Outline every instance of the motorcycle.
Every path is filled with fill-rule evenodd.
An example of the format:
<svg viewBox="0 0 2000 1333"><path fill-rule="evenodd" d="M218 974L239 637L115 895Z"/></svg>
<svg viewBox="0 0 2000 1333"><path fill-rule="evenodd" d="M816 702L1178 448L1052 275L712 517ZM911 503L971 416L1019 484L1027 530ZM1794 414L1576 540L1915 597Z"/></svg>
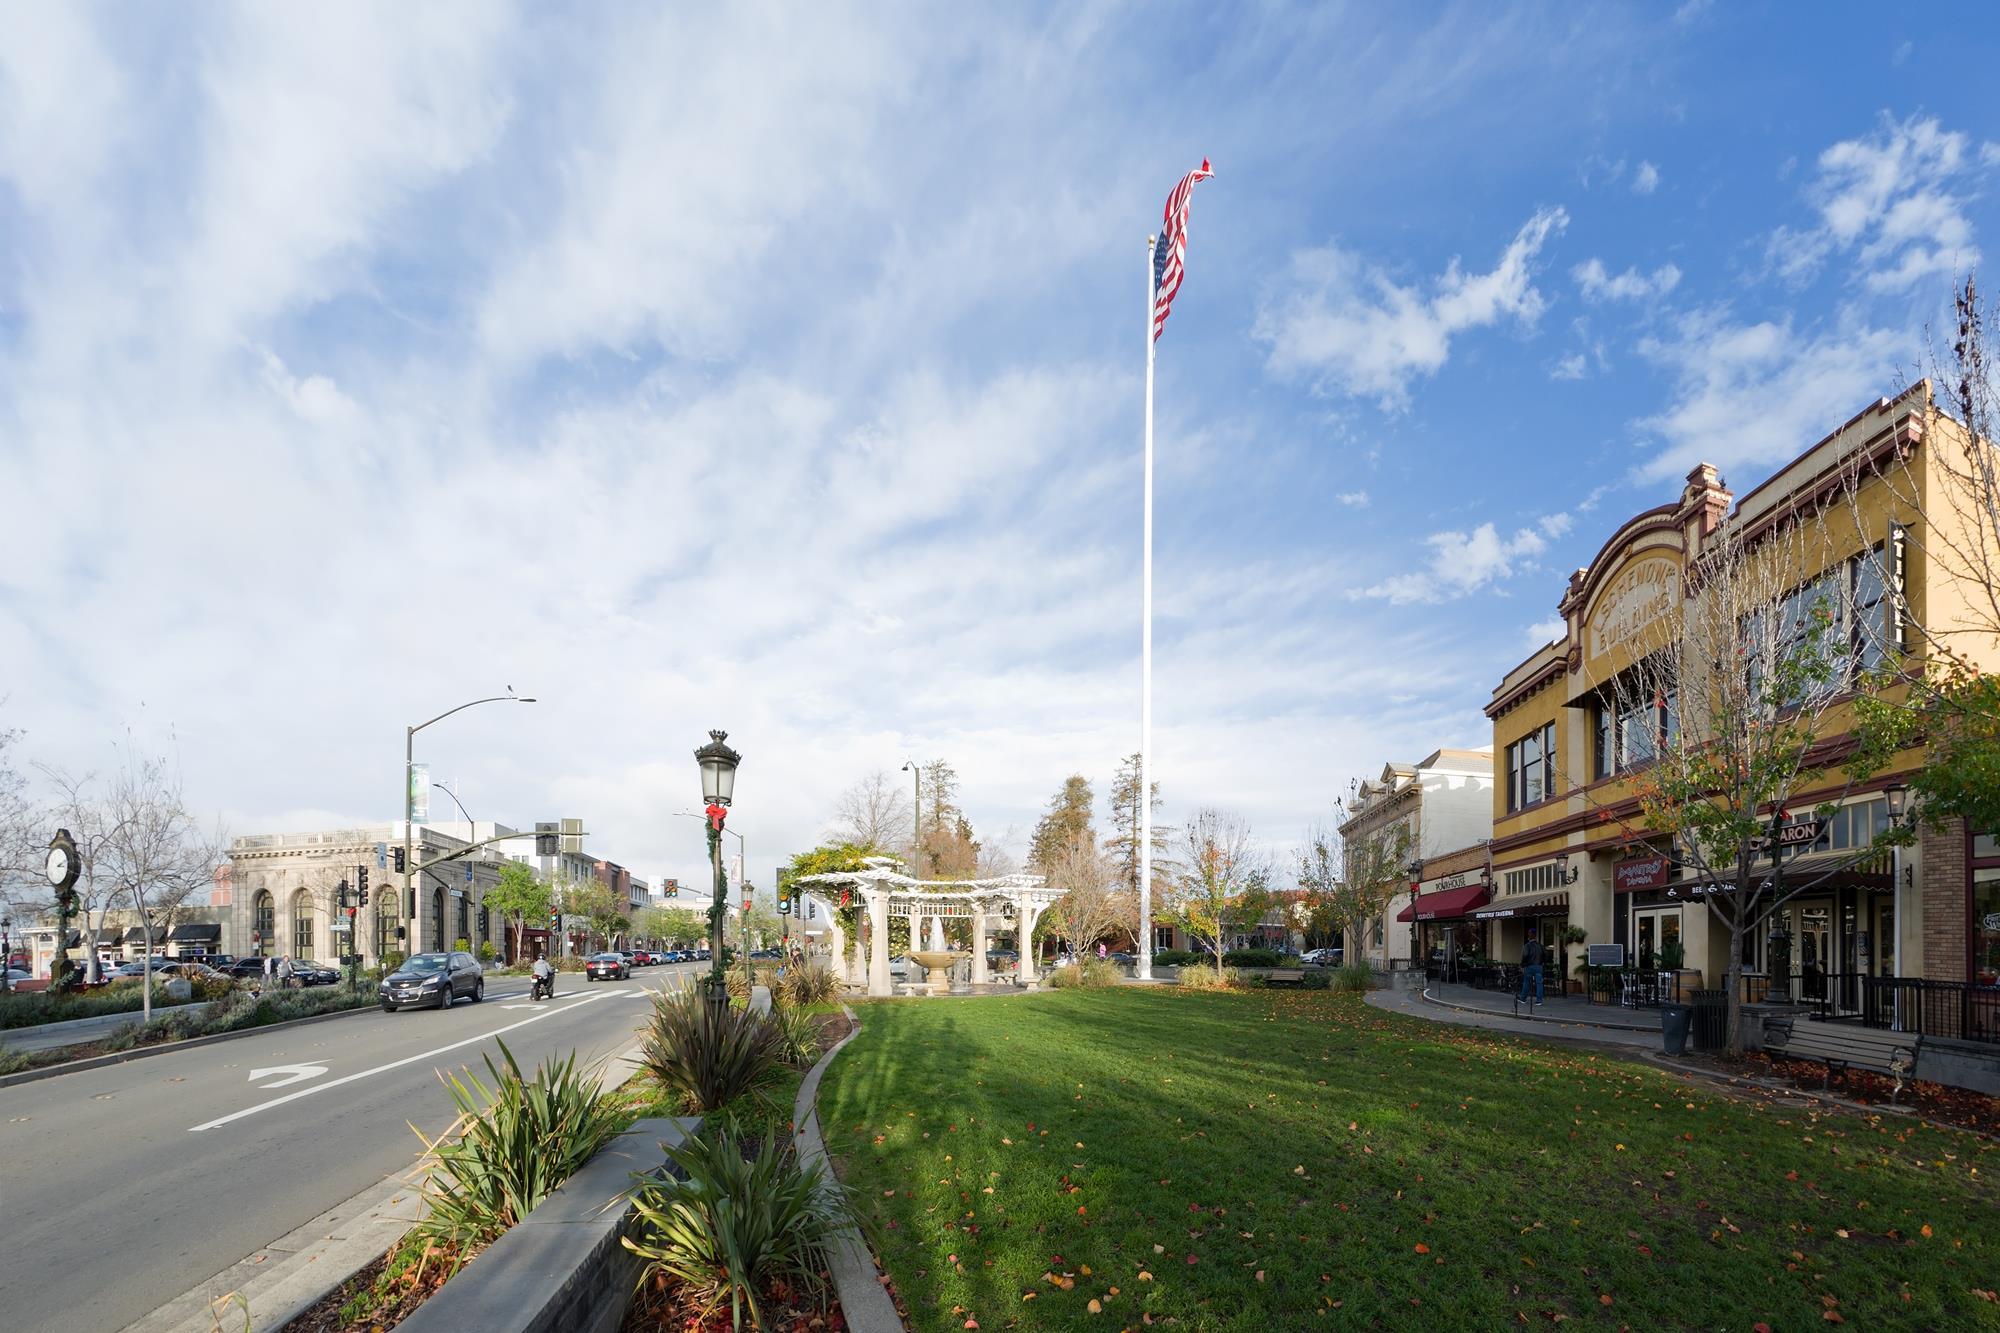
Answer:
<svg viewBox="0 0 2000 1333"><path fill-rule="evenodd" d="M531 1000L538 1002L553 997L554 974L550 973L547 977L535 977L531 984Z"/></svg>

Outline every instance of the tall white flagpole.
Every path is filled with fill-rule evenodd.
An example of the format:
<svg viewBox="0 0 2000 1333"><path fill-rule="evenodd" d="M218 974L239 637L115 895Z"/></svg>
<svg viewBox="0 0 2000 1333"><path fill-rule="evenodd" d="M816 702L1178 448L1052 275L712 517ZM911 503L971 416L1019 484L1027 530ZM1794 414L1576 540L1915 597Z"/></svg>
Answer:
<svg viewBox="0 0 2000 1333"><path fill-rule="evenodd" d="M1155 258L1159 237L1147 237L1145 340L1146 352L1144 428L1144 481L1142 559L1142 706L1139 778L1139 937L1135 973L1139 980L1152 979L1153 938L1152 919L1152 837L1150 762L1152 735L1152 579L1154 447L1153 443Z"/></svg>

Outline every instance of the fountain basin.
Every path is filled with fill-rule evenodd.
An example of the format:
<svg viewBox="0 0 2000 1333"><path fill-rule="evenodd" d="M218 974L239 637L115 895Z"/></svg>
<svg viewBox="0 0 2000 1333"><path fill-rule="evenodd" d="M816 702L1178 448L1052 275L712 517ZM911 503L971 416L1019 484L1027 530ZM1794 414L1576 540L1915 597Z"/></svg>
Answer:
<svg viewBox="0 0 2000 1333"><path fill-rule="evenodd" d="M950 970L957 963L970 957L969 953L958 951L921 951L912 953L910 957L926 969L926 981L931 994L939 995L948 993L950 984Z"/></svg>

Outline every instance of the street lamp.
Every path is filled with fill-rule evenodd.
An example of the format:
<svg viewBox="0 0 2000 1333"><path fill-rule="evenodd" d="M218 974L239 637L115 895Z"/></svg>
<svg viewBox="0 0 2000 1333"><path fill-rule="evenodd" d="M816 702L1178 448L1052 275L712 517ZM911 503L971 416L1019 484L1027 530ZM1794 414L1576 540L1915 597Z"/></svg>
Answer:
<svg viewBox="0 0 2000 1333"><path fill-rule="evenodd" d="M719 1020L728 1003L727 983L723 965L724 946L723 927L725 885L721 855L721 834L733 794L734 777L741 755L726 744L727 732L720 730L710 730L711 742L694 751L701 773L714 887L710 932L712 967L710 976L705 980L707 1005Z"/></svg>
<svg viewBox="0 0 2000 1333"><path fill-rule="evenodd" d="M1569 864L1570 858L1566 850L1557 855L1554 862L1556 883L1565 886L1575 883L1581 873L1581 866L1572 871Z"/></svg>
<svg viewBox="0 0 2000 1333"><path fill-rule="evenodd" d="M1900 932L1905 921L1901 838L1891 844L1891 883L1892 909L1896 930ZM1909 817L1908 788L1904 783L1896 782L1888 785L1883 789L1890 828L1900 833ZM1878 943L1878 957L1886 952L1900 972L1901 950L1894 938ZM1896 1010L1893 1022L1895 1030L1903 1030L1904 989L1898 988L1896 992ZM1886 951L1879 947L1880 943L1887 943Z"/></svg>
<svg viewBox="0 0 2000 1333"><path fill-rule="evenodd" d="M913 878L921 879L921 770L912 759L907 759L901 770L913 775L913 838L911 872Z"/></svg>
<svg viewBox="0 0 2000 1333"><path fill-rule="evenodd" d="M403 787L404 823L402 886L402 907L412 913L410 918L409 953L416 953L420 942L411 887L415 866L413 839L413 818L416 793L414 774L413 740L416 733L458 712L474 706L495 702L514 702L528 704L538 702L534 696L517 696L509 686L507 694L472 700L444 712L422 723L406 727L406 769Z"/></svg>
<svg viewBox="0 0 2000 1333"><path fill-rule="evenodd" d="M747 889L748 882L747 869L747 840L743 834L734 829L725 827L722 831L738 838L739 844L739 879ZM748 925L746 912L741 922L741 946L746 955L748 951ZM698 812L688 811L676 811L677 816L707 820L709 816Z"/></svg>
<svg viewBox="0 0 2000 1333"><path fill-rule="evenodd" d="M11 992L11 983L10 979L12 951L11 940L11 916L0 917L0 993Z"/></svg>
<svg viewBox="0 0 2000 1333"><path fill-rule="evenodd" d="M1416 918L1416 901L1420 894L1423 868L1422 856L1413 856L1412 860L1403 868L1410 885L1411 903L1411 960L1413 968L1420 960L1420 926Z"/></svg>

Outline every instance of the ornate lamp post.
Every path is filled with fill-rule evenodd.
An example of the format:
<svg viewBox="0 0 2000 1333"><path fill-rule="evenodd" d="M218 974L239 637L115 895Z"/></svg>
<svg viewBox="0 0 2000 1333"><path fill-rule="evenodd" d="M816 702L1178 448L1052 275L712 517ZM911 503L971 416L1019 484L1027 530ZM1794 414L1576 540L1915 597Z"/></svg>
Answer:
<svg viewBox="0 0 2000 1333"><path fill-rule="evenodd" d="M742 756L726 744L726 731L710 730L711 742L694 751L701 773L713 882L713 901L710 914L711 973L704 981L706 1004L719 1015L728 1005L727 985L723 962L724 946L725 885L721 853L721 834L732 799L735 772Z"/></svg>
<svg viewBox="0 0 2000 1333"><path fill-rule="evenodd" d="M1410 939L1410 955L1413 969L1421 963L1419 934L1420 926L1416 918L1415 904L1420 892L1423 868L1423 859L1419 856L1414 856L1404 869L1409 882L1412 901Z"/></svg>

